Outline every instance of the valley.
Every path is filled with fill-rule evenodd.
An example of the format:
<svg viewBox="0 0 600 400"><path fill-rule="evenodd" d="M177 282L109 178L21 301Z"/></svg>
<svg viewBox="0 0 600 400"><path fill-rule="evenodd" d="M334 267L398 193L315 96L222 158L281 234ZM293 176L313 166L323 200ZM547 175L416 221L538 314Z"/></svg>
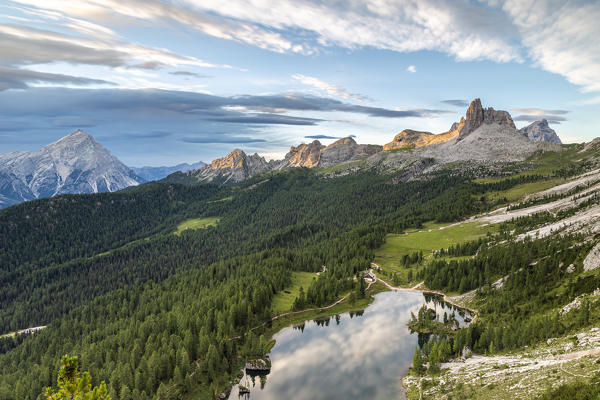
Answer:
<svg viewBox="0 0 600 400"><path fill-rule="evenodd" d="M80 366L105 383L112 398L125 400L226 398L240 379L240 371L246 361L272 355L274 374L251 388L250 398L281 396L282 385L314 397L302 381L285 382L290 353L305 366L306 379L326 380L328 372L315 373L313 349L341 334L357 347L368 349L383 331L390 353L380 353L378 348L347 360L340 354L329 354L348 368L335 379L356 381L364 373L368 380L335 388L339 393L380 396L401 395L403 383L409 399L479 398L484 386L490 398L504 399L508 389L518 399L534 398L577 385L591 389L599 369L592 349L599 318L596 291L600 286L595 249L600 227L598 200L600 159L595 145L564 145L531 141L521 155L502 158L491 138L519 135L506 114L483 110L475 101L464 122L466 135L424 146L373 152L347 139L327 149L317 144L297 148L285 163L298 166L248 173L263 161L236 152L195 172L176 173L159 182L144 184L115 193L65 195L23 203L0 211L0 279L5 290L0 297L0 324L3 336L33 326L47 326L32 334L0 337L0 395L7 399L36 399L44 387L52 385L58 359L65 354L79 354ZM431 292L474 314L465 319L457 311L445 316ZM544 364L561 371L549 385L528 384L548 371ZM365 358L387 367L372 376L358 365ZM438 152L457 154L459 147L467 159L434 158ZM331 160L332 151L344 155L338 164L320 164L322 159ZM305 324L307 333L297 336L293 326ZM319 393L329 393L322 383L314 383ZM582 338L567 350L570 337Z"/></svg>

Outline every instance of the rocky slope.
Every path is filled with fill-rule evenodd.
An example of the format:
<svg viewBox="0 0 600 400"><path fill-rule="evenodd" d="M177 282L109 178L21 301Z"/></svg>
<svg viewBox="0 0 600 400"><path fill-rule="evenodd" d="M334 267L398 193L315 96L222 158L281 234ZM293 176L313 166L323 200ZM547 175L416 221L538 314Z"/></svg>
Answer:
<svg viewBox="0 0 600 400"><path fill-rule="evenodd" d="M239 182L258 174L269 171L303 167L307 168L322 167L327 167L366 157L381 151L382 146L357 144L352 138L348 137L337 141L326 147L316 140L308 144L301 144L296 147L292 146L283 160L272 160L268 162L257 154L249 156L240 149L236 149L225 157L214 160L210 165L206 165L199 170L186 172L186 176L193 177L202 182L210 182L216 180L224 182Z"/></svg>
<svg viewBox="0 0 600 400"><path fill-rule="evenodd" d="M549 127L547 119L541 119L543 120L533 122L533 123L519 130L519 134L520 133L527 137L534 142L541 142L539 141L554 143L558 144L562 144L561 140L553 129Z"/></svg>
<svg viewBox="0 0 600 400"><path fill-rule="evenodd" d="M173 173L178 172L187 172L187 171L199 169L205 165L205 163L201 161L191 164L187 163L183 163L173 166L165 166L153 167L149 166L139 167L130 167L134 172L138 176L142 178L146 181L152 181L161 179Z"/></svg>
<svg viewBox="0 0 600 400"><path fill-rule="evenodd" d="M445 142L458 136L458 130L454 129L441 134L434 134L427 132L416 131L409 129L405 129L394 137L393 141L384 145L382 150L390 150L406 148L422 147Z"/></svg>
<svg viewBox="0 0 600 400"><path fill-rule="evenodd" d="M408 129L404 130L394 137L393 141L383 146L383 150L390 150L406 148L417 148L431 146L441 144L456 139L460 141L472 133L483 127L489 126L500 127L502 131L516 131L515 125L509 113L505 111L497 110L490 108L484 109L479 98L472 101L464 116L459 122L455 122L451 127L449 131L439 134L435 134Z"/></svg>
<svg viewBox="0 0 600 400"><path fill-rule="evenodd" d="M272 170L274 166L272 162L268 162L257 154L249 156L240 149L235 149L225 157L216 159L209 164L204 165L201 169L189 171L185 175L195 178L199 181L204 182L210 182L218 178L224 182L239 182L258 174Z"/></svg>
<svg viewBox="0 0 600 400"><path fill-rule="evenodd" d="M453 138L441 143L428 146L420 149L419 155L423 157L430 157L441 163L460 161L504 162L519 161L524 159L538 150L557 150L561 149L556 144L530 140L528 136L521 133L517 130L509 113L491 108L483 108L480 99L475 99L471 103L464 117L457 123L453 124L451 131L459 133Z"/></svg>
<svg viewBox="0 0 600 400"><path fill-rule="evenodd" d="M365 160L364 167L386 172L408 168L412 168L417 171L434 167L435 165L459 161L469 161L483 163L509 162L523 160L538 150L560 150L560 140L544 121L539 121L518 132L509 113L489 107L484 109L479 98L472 101L463 118L452 125L449 131L439 134L406 129L395 136L393 141L383 146L358 144L350 137L338 140L326 147L317 140L291 148L283 160L267 161L256 154L249 157L239 149L199 170L187 173L200 181L212 181L218 178L228 182L238 182L265 171L302 167L312 168L319 167L329 167L357 160ZM395 152L387 150L406 149L411 151ZM348 165L348 171L355 170L356 166Z"/></svg>
<svg viewBox="0 0 600 400"><path fill-rule="evenodd" d="M142 183L144 180L122 163L92 137L81 130L78 130L44 147L39 152L18 152L0 155L0 207L4 207L24 201L68 193L93 193L119 190Z"/></svg>

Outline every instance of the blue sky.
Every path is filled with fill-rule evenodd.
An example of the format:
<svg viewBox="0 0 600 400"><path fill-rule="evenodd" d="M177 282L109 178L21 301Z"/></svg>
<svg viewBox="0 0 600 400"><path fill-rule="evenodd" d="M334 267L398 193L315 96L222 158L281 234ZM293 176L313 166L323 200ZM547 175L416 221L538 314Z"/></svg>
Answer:
<svg viewBox="0 0 600 400"><path fill-rule="evenodd" d="M547 118L564 142L583 142L599 136L600 96L600 33L600 4L596 1L506 0L471 1L449 0L389 1L228 0L162 0L17 0L0 3L0 153L36 149L79 128L86 130L128 165L172 165L182 162L209 161L237 147L273 158L281 158L290 147L320 136L325 144L337 137L355 135L358 142L384 144L405 128L442 133L464 114L467 102L479 96L484 105L510 111L519 128L536 119Z"/></svg>

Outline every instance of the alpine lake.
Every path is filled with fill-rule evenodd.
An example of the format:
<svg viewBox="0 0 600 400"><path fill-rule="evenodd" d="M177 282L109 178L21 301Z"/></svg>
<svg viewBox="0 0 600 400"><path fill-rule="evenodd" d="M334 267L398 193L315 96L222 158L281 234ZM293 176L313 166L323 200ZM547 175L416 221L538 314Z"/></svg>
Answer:
<svg viewBox="0 0 600 400"><path fill-rule="evenodd" d="M349 312L309 321L282 329L272 337L277 341L269 354L271 365L270 371L244 371L244 375L232 389L228 399L276 400L287 399L309 400L334 399L406 399L400 380L405 376L411 364L416 347L427 341L430 336L411 332L408 326L412 311L415 315L423 304L436 311L437 319L442 320L444 313L453 314L461 327L473 317L466 311L460 310L444 302L436 295L405 290L376 293L373 303L364 310Z"/></svg>

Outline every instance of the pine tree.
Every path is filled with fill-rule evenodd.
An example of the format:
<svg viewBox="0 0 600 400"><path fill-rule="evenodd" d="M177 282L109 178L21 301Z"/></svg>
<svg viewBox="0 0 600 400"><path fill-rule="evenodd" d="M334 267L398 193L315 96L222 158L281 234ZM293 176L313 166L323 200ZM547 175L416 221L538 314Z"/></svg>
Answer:
<svg viewBox="0 0 600 400"><path fill-rule="evenodd" d="M418 375L420 375L423 371L423 362L421 354L419 348L417 347L413 356L413 371Z"/></svg>
<svg viewBox="0 0 600 400"><path fill-rule="evenodd" d="M108 394L106 385L104 381L97 387L92 388L91 381L91 375L87 371L80 374L78 370L78 357L70 357L65 355L62 359L62 364L59 371L57 380L58 388L56 392L50 387L46 388L45 394L46 400L112 400Z"/></svg>

